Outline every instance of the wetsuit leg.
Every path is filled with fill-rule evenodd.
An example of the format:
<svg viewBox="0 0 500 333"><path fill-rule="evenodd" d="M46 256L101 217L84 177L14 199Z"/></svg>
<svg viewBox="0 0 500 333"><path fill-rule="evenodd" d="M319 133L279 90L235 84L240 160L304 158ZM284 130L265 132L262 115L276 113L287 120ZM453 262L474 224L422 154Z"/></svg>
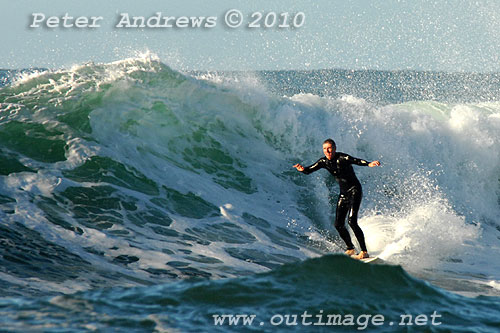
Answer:
<svg viewBox="0 0 500 333"><path fill-rule="evenodd" d="M351 240L350 234L345 226L345 219L349 210L350 206L349 200L347 196L341 193L338 199L336 212L335 223L334 225L340 236L343 239L347 246L347 251L355 248Z"/></svg>
<svg viewBox="0 0 500 333"><path fill-rule="evenodd" d="M362 197L362 192L361 188L355 187L349 190L348 195L350 206L348 219L349 225L353 231L357 239L361 249L361 251L367 251L365 240L363 232L359 226L357 221L358 217L358 213Z"/></svg>

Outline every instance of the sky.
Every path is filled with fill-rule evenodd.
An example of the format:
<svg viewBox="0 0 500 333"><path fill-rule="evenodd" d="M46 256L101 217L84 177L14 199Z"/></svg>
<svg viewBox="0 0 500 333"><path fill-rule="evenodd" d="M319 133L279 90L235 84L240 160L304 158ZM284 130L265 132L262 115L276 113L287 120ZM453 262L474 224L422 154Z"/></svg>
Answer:
<svg viewBox="0 0 500 333"><path fill-rule="evenodd" d="M292 70L340 68L345 69L406 70L421 70L455 72L500 72L500 1L494 0L467 1L463 0L313 0L244 0L168 0L89 0L85 1L67 0L0 0L0 68L7 69L38 67L57 69L89 62L105 63L149 53L159 57L162 61L174 68L185 70ZM150 26L126 28L122 17L128 17L131 24L133 17L144 17L145 24L150 19ZM207 26L190 27L191 18L211 18L212 24ZM75 26L76 18L84 16L91 22L91 17L101 17L94 28L85 27L85 17L79 20L80 27ZM171 18L168 22L170 27L154 27L154 16ZM65 27L62 19L65 15L74 19L67 19Z"/></svg>

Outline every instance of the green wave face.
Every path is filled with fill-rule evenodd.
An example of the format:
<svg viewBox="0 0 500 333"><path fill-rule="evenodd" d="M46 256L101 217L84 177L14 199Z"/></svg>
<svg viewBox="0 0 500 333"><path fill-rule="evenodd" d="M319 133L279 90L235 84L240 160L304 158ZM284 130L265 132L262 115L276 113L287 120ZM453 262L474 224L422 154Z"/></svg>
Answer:
<svg viewBox="0 0 500 333"><path fill-rule="evenodd" d="M245 212L266 199L253 199L259 190L257 171L250 172L252 163L266 145L260 141L262 132L255 119L256 107L244 102L235 92L181 74L154 60L129 60L105 65L90 64L67 70L43 72L0 89L0 172L2 176L0 206L5 221L21 220L35 229L39 239L73 239L62 242L69 252L75 254L87 268L71 273L72 277L97 271L108 284L194 276L211 277L233 275L249 271L245 268L227 267L219 257L228 255L236 260L246 261L231 248L236 244L255 246L263 233L279 243L298 250L297 246L290 245L293 234L274 227L263 219L258 229L252 230L239 221L229 218L221 207L234 200L246 216L254 216ZM17 268L22 251L13 250L13 255L6 261ZM23 262L35 276L37 260ZM55 257L48 266L58 267L66 262ZM110 271L90 268L94 265L101 266L103 261L109 264ZM7 227L13 235L22 232L21 227ZM36 241L33 246L26 244L27 251L38 253ZM270 267L276 259L269 258L260 267ZM117 279L114 270L126 270L126 274ZM26 275L15 268L11 273L20 278ZM277 258L280 263L296 259L292 257ZM54 280L51 274L42 274L41 279ZM213 254L209 255L214 244L219 244ZM70 277L63 274L61 279L66 281ZM90 280L90 286L101 283ZM192 246L202 247L195 251Z"/></svg>

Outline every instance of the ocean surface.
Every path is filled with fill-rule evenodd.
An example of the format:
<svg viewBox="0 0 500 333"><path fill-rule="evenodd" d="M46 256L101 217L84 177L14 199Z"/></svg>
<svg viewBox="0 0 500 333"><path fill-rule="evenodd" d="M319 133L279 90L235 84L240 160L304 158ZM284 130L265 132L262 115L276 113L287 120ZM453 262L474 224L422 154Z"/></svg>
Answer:
<svg viewBox="0 0 500 333"><path fill-rule="evenodd" d="M401 71L358 71L340 70L235 72L178 72L151 55L104 64L87 63L63 70L0 70L0 332L317 332L499 332L500 323L500 75ZM333 137L340 151L368 160L381 160L381 168L354 167L364 190L359 222L365 234L369 252L384 259L384 264L364 264L343 255L344 246L332 225L339 187L325 170L306 176L293 170L293 163L311 164L322 155L322 141Z"/></svg>

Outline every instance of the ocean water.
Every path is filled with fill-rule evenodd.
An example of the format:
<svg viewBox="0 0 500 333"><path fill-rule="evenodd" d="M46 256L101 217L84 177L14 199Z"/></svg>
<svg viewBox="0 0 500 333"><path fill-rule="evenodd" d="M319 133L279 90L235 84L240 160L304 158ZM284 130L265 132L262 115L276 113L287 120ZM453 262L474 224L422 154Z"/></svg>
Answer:
<svg viewBox="0 0 500 333"><path fill-rule="evenodd" d="M496 332L500 329L500 126L500 74L328 70L318 71L230 72L178 72L151 55L104 64L84 64L62 70L3 70L0 77L0 328L8 332L196 332L257 331ZM384 259L385 264L364 264L342 255L344 247L332 225L338 186L324 170L305 177L290 167L296 163L310 164L322 155L321 144L329 136L337 142L338 150L369 160L381 160L381 168L355 167L364 191L359 222L365 234L369 252Z"/></svg>

